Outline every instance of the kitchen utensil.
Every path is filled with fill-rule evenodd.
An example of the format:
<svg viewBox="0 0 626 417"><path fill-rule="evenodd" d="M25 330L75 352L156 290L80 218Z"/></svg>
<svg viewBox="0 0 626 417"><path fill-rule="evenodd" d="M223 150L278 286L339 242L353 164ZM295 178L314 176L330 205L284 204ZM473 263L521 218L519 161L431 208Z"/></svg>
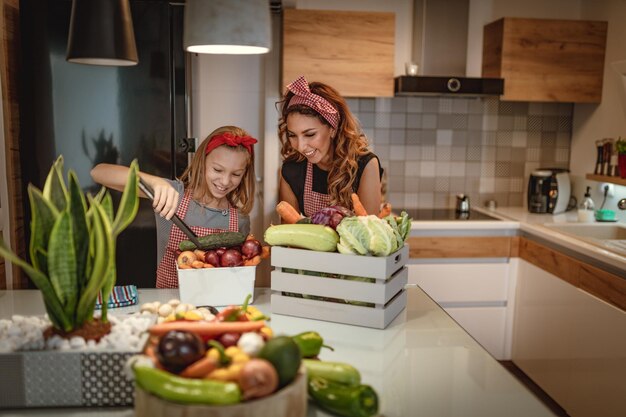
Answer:
<svg viewBox="0 0 626 417"><path fill-rule="evenodd" d="M464 194L459 194L455 197L457 197L456 204L456 211L460 213L469 213L470 209L470 206L469 197Z"/></svg>
<svg viewBox="0 0 626 417"><path fill-rule="evenodd" d="M199 241L197 236L185 222L175 213L171 220L200 250L203 247ZM154 200L154 193L151 187L140 178L139 181L139 187L142 192L152 201Z"/></svg>

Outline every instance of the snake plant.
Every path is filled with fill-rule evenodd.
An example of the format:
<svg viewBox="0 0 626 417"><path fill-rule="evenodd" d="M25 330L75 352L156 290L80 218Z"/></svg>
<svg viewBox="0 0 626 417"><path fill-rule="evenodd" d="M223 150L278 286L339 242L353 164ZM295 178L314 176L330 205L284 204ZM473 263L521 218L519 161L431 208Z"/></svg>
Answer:
<svg viewBox="0 0 626 417"><path fill-rule="evenodd" d="M22 268L42 293L45 307L52 325L61 331L68 332L81 327L85 322L92 320L98 294L102 291L102 300L108 300L116 279L115 256L115 244L117 236L131 223L138 211L138 165L136 161L131 164L127 183L115 215L110 193L103 187L97 195L83 194L74 171L69 169L67 185L63 177L64 160L60 155L51 168L42 191L29 183L28 190L32 216L30 225L31 235L29 250L30 264L13 253L0 239L0 255ZM107 321L107 302L102 305L101 321Z"/></svg>

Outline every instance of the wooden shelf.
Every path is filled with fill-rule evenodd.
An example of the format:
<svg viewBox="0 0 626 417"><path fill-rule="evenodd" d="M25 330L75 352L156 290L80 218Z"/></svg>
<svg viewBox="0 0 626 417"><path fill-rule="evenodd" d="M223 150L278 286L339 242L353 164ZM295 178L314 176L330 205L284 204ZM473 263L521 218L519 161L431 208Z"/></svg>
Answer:
<svg viewBox="0 0 626 417"><path fill-rule="evenodd" d="M618 177L600 175L592 174L586 174L586 179L594 181L603 182L607 182L619 185L626 186L626 179L625 179Z"/></svg>

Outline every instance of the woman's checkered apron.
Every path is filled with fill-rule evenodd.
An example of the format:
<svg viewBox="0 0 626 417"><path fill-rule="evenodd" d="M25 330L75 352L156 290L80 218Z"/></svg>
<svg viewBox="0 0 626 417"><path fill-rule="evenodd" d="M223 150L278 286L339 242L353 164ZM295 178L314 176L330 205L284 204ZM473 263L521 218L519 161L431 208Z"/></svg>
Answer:
<svg viewBox="0 0 626 417"><path fill-rule="evenodd" d="M176 265L177 252L180 242L189 238L174 224L171 229L168 241L163 257L158 265L156 287L159 288L178 288L178 279ZM238 210L234 207L229 207L229 227L228 231L239 231L238 218ZM227 230L212 228L208 228L196 226L189 226L197 236L204 236L210 234L225 232ZM176 213L183 220L187 212L190 200L190 194L185 192Z"/></svg>
<svg viewBox="0 0 626 417"><path fill-rule="evenodd" d="M330 196L327 194L318 193L312 190L313 180L313 164L307 161L307 167L305 179L303 198L304 208L304 214L308 217L312 216L316 212L325 207L328 207L330 203Z"/></svg>

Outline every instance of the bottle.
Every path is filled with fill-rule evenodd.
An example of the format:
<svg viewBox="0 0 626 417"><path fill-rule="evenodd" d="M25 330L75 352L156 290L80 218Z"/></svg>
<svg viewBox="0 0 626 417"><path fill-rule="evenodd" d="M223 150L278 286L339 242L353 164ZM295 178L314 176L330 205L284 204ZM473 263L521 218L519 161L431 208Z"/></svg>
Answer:
<svg viewBox="0 0 626 417"><path fill-rule="evenodd" d="M584 197L578 208L578 222L590 223L595 221L594 217L595 205L593 201L590 196L590 187L587 187Z"/></svg>

